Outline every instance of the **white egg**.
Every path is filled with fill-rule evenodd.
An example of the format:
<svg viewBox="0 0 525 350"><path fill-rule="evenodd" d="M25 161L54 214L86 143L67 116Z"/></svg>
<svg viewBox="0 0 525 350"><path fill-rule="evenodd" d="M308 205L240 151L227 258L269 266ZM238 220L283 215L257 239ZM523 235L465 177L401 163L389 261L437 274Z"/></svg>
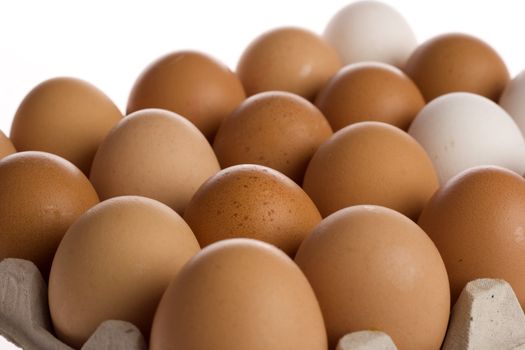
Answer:
<svg viewBox="0 0 525 350"><path fill-rule="evenodd" d="M339 52L344 64L348 64L363 61L378 61L401 67L403 66L417 45L417 40L411 28L402 15L393 8L383 3L375 1L358 1L343 8L331 19L326 28L324 34L325 39Z"/></svg>
<svg viewBox="0 0 525 350"><path fill-rule="evenodd" d="M522 134L525 135L525 69L511 81L508 84L502 94L499 101L500 106L504 108L511 116L515 121L521 130Z"/></svg>
<svg viewBox="0 0 525 350"><path fill-rule="evenodd" d="M443 95L433 100L424 107L415 118L409 129L409 133L422 145L429 155L436 169L441 184L460 172L471 167L482 165L498 165L514 171L522 176L525 171L525 140L518 127L511 117L502 108L492 101L479 95L463 92L456 92Z"/></svg>

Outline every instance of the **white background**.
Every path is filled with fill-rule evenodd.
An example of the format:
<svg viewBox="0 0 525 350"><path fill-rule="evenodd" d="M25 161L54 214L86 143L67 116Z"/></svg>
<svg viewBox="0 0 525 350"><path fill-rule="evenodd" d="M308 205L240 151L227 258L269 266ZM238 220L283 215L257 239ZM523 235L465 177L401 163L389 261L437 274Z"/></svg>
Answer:
<svg viewBox="0 0 525 350"><path fill-rule="evenodd" d="M305 27L321 34L330 16L349 2L345 0L304 1L268 0L254 2L238 0L196 1L89 1L19 1L0 2L0 129L8 134L12 118L20 101L39 82L55 76L73 76L87 80L103 90L124 111L128 94L135 79L145 66L162 54L181 49L196 49L212 55L234 69L238 58L249 42L264 31L278 26L291 25ZM465 32L482 38L496 49L506 62L513 76L525 68L525 22L521 2L508 0L490 1L441 0L437 1L385 0L403 14L414 30L420 42L443 32ZM0 338L0 349L10 349Z"/></svg>

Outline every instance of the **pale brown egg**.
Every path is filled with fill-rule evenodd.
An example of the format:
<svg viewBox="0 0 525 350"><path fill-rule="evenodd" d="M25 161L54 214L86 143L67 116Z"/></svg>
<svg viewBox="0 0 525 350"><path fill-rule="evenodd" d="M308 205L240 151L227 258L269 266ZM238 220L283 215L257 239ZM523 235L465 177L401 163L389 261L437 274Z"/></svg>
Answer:
<svg viewBox="0 0 525 350"><path fill-rule="evenodd" d="M450 281L452 300L454 302L468 281L480 278L494 278L503 279L510 283L522 306L525 306L525 235L525 180L514 172L502 168L485 166L469 169L450 179L438 190L425 207L420 216L418 223L434 242L441 254L446 265Z"/></svg>
<svg viewBox="0 0 525 350"><path fill-rule="evenodd" d="M438 179L432 163L425 151L410 135L396 127L385 123L369 121L357 123L346 127L337 132L316 151L307 168L303 184L303 188L312 199L324 217L344 207L360 204L376 204L396 210L415 220L419 215L423 207L438 187Z"/></svg>
<svg viewBox="0 0 525 350"><path fill-rule="evenodd" d="M417 85L425 98L427 102L441 95L452 92L469 92L478 94L497 101L503 90L509 81L510 77L507 67L496 51L486 43L479 39L470 35L451 33L453 34L444 34L430 39L422 44L413 52L405 66L405 71Z"/></svg>
<svg viewBox="0 0 525 350"><path fill-rule="evenodd" d="M0 130L0 159L1 159L6 156L16 152L16 150L13 145L9 138Z"/></svg>
<svg viewBox="0 0 525 350"><path fill-rule="evenodd" d="M227 67L215 59L202 53L191 51L178 51L159 58L144 70L135 83L130 94L127 107L127 114L146 108L159 108L176 112L191 121L208 139L212 140L222 120L234 110L245 97L244 91L241 83L235 74Z"/></svg>
<svg viewBox="0 0 525 350"><path fill-rule="evenodd" d="M444 264L437 249L427 235L413 221L393 210L377 206L361 205L343 209L324 219L304 241L298 251L295 260L305 274L313 288L321 307L327 329L330 345L333 349L338 340L347 333L363 330L377 330L385 332L392 337L398 349L439 349L443 340L449 319L450 301L449 285Z"/></svg>
<svg viewBox="0 0 525 350"><path fill-rule="evenodd" d="M58 247L52 266L49 281L49 303L51 316L57 336L72 347L79 348L104 320L122 320L130 322L139 328L144 336L148 337L155 310L166 288L182 267L200 248L191 230L179 215L167 206L154 200L137 196L125 196L107 200L94 207L81 216L69 229Z"/></svg>
<svg viewBox="0 0 525 350"><path fill-rule="evenodd" d="M274 91L259 93L247 99L229 116L224 120L215 138L214 145L214 150L220 163L223 168L238 164L258 164L270 167L281 172L301 185L306 167L312 155L322 143L332 135L330 126L320 111L306 99L291 93Z"/></svg>
<svg viewBox="0 0 525 350"><path fill-rule="evenodd" d="M99 201L96 192L84 174L70 162L58 156L44 152L28 151L12 154L0 160L0 260L7 258L20 258L30 260L36 264L46 279L58 244L69 227L79 216Z"/></svg>
<svg viewBox="0 0 525 350"><path fill-rule="evenodd" d="M184 218L191 227L199 242L203 247L220 240L238 237L255 238L273 244L293 257L303 238L320 222L321 217L313 202L299 186L284 175L270 168L257 165L237 165L225 169L208 179L195 194L186 208Z"/></svg>
<svg viewBox="0 0 525 350"><path fill-rule="evenodd" d="M286 27L272 30L256 38L244 51L237 66L237 72L248 96L265 91L279 90L291 92L310 100L314 99L317 93L322 87L340 68L342 64L338 53L322 38L313 32L300 28Z"/></svg>
<svg viewBox="0 0 525 350"><path fill-rule="evenodd" d="M335 131L354 123L362 121L379 121L391 124L407 131L410 124L420 110L425 104L423 97L414 82L396 67L377 62L366 62L348 65L341 69L326 85L317 96L315 104L323 113Z"/></svg>
<svg viewBox="0 0 525 350"><path fill-rule="evenodd" d="M311 287L305 277L291 259L278 249L266 243L249 239L232 239L219 242L205 248L187 263L167 289L156 312L151 335L150 350L186 349L197 350L224 349L233 350L299 350L327 350L327 342L323 319L319 306Z"/></svg>
<svg viewBox="0 0 525 350"><path fill-rule="evenodd" d="M16 113L12 123L10 138L18 151L26 151L30 150L50 152L58 155L72 162L86 174L89 172L94 155L99 145L112 127L122 118L122 114L113 102L102 92L94 86L79 79L63 77L47 80L35 87L22 101Z"/></svg>
<svg viewBox="0 0 525 350"><path fill-rule="evenodd" d="M158 109L147 109L132 113L117 124L100 146L94 159L90 175L90 179L102 200L121 195L140 195L158 200L169 206L181 214L194 193L206 179L221 169L212 148L200 131L188 120L170 111Z"/></svg>

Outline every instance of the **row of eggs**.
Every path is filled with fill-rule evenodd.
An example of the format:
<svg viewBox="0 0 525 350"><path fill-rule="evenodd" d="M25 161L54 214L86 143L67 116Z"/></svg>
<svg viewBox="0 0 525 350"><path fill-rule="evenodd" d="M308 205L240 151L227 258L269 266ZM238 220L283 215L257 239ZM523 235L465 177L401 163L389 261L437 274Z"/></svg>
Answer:
<svg viewBox="0 0 525 350"><path fill-rule="evenodd" d="M466 282L482 276L508 279L524 304L525 284L520 278L525 234L522 216L525 193L525 143L520 127L525 127L524 82L522 75L511 81L504 63L492 48L475 37L448 33L417 46L410 28L396 11L381 3L366 1L348 5L330 21L323 38L302 28L284 28L271 31L256 39L244 52L235 73L206 54L187 51L166 55L147 67L130 92L126 118L106 95L85 81L69 78L51 79L34 88L22 102L14 118L9 139L0 134L0 257L21 257L35 262L49 281L50 310L57 337L78 348L102 321L109 318L127 320L137 325L150 340L151 349L203 349L213 348L244 349L325 349L349 331L375 328L389 333L401 349L439 348L445 333L451 305ZM373 42L382 36L365 30L371 20L382 23L383 46Z"/></svg>

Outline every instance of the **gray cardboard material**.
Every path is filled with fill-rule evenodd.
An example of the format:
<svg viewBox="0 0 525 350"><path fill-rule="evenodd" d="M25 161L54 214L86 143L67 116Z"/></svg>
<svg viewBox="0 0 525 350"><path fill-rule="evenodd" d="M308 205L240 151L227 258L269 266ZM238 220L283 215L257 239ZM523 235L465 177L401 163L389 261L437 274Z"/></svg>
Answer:
<svg viewBox="0 0 525 350"><path fill-rule="evenodd" d="M395 345L390 336L383 332L377 331L358 331L346 335L339 340L336 350L397 350Z"/></svg>
<svg viewBox="0 0 525 350"><path fill-rule="evenodd" d="M38 269L32 262L19 259L4 259L0 264L0 334L16 345L26 350L73 350L59 340L50 332L52 328L49 314L47 298L47 286ZM122 321L106 321L101 324L82 348L82 350L118 350L122 349L137 350L143 350L147 349L144 339L138 329L132 324Z"/></svg>
<svg viewBox="0 0 525 350"><path fill-rule="evenodd" d="M467 284L453 308L448 330L442 349L447 350L473 350L496 349L500 350L525 349L525 315L510 285L503 280L491 279L478 279Z"/></svg>

